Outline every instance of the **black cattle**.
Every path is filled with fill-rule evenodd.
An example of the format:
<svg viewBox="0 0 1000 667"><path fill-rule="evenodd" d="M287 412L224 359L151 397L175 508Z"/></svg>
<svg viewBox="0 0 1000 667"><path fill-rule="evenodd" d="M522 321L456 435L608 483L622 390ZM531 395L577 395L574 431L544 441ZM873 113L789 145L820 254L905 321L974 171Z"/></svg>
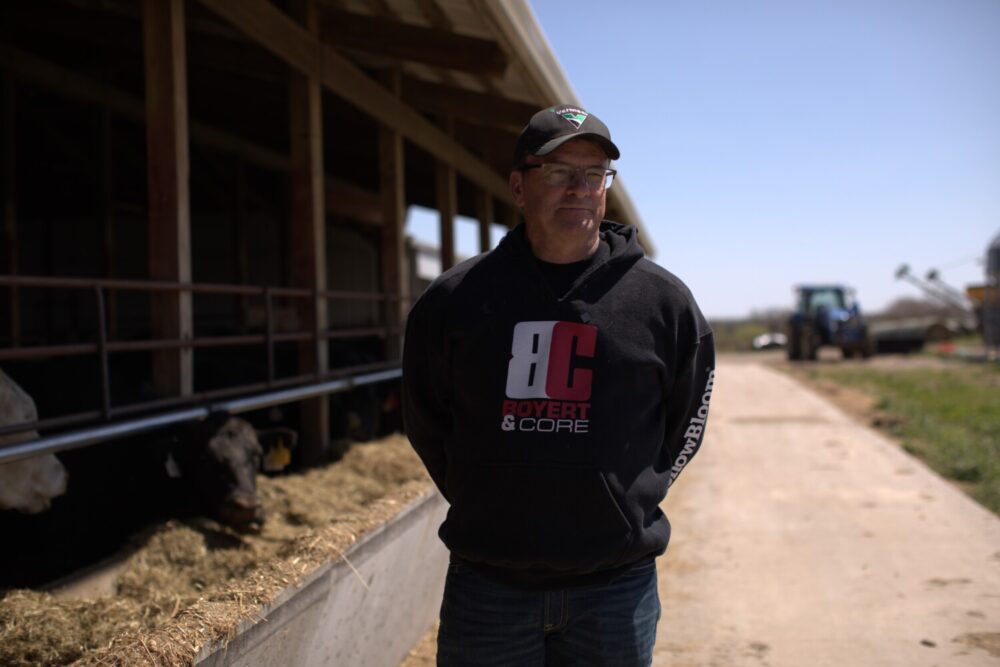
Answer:
<svg viewBox="0 0 1000 667"><path fill-rule="evenodd" d="M264 463L265 447L269 455L269 465L264 469L275 470L276 452L280 447L289 452L295 441L295 432L288 429L274 429L258 432L245 420L222 413L216 413L189 428L186 432L174 436L168 447L164 462L166 473L172 479L178 480L179 500L195 500L196 506L187 508L191 513L206 514L241 532L259 532L265 518L256 489L256 475Z"/></svg>
<svg viewBox="0 0 1000 667"><path fill-rule="evenodd" d="M54 499L50 510L31 517L15 511L0 511L0 534L4 535L4 548L0 550L0 587L37 586L114 554L125 545L131 535L152 523L169 518L207 516L239 532L260 531L265 517L256 489L257 470L275 470L290 461L290 449L295 443L295 432L285 428L258 433L245 420L221 413L165 434L108 442L60 454L70 478L66 494Z"/></svg>

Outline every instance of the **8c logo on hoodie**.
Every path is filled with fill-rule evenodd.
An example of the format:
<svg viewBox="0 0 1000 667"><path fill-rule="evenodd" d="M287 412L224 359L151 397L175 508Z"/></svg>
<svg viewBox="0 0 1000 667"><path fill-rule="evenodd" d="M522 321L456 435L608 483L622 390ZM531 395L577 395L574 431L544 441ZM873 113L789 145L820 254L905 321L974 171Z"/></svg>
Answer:
<svg viewBox="0 0 1000 667"><path fill-rule="evenodd" d="M501 428L506 431L586 433L589 428L589 413L593 371L578 364L580 358L594 358L596 347L597 327L583 323L556 321L519 322L514 326L506 387L507 399L503 403Z"/></svg>

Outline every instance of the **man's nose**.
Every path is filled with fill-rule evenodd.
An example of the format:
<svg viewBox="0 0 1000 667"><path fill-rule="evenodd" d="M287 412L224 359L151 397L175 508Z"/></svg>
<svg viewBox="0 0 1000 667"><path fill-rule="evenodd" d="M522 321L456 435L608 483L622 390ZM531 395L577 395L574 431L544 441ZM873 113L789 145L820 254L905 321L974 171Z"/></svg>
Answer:
<svg viewBox="0 0 1000 667"><path fill-rule="evenodd" d="M581 195L589 195L591 189L587 181L586 170L579 169L572 172L569 183L567 185L567 191L577 193Z"/></svg>

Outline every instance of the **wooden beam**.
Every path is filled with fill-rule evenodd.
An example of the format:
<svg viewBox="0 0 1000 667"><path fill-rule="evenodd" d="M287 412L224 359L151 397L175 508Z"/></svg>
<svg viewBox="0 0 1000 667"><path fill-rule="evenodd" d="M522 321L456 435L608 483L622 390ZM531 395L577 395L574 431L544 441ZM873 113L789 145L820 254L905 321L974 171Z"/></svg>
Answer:
<svg viewBox="0 0 1000 667"><path fill-rule="evenodd" d="M328 9L324 11L321 23L321 39L339 48L372 53L447 69L466 72L479 76L502 77L507 67L507 56L494 41L457 34L450 31L418 26L392 20Z"/></svg>
<svg viewBox="0 0 1000 667"><path fill-rule="evenodd" d="M109 279L117 278L114 225L114 182L112 128L112 116L106 108L100 108L96 117L100 145L99 154L100 186L97 190L97 203L102 227L104 276ZM117 338L118 308L117 290L108 290L104 295L106 305L105 309L107 332L110 339Z"/></svg>
<svg viewBox="0 0 1000 667"><path fill-rule="evenodd" d="M12 276L18 273L16 175L16 87L11 77L5 72L0 72L2 79L2 110L0 110L0 132L3 140L0 149L0 169L2 169L2 203L0 203L0 215L2 215L2 238L7 249L4 271ZM6 290L10 316L9 325L10 345L16 347L20 342L20 312L19 293L17 287L11 286Z"/></svg>
<svg viewBox="0 0 1000 667"><path fill-rule="evenodd" d="M325 197L327 214L346 218L372 226L383 226L383 206L382 199L379 194L352 183L328 176L326 180L326 193Z"/></svg>
<svg viewBox="0 0 1000 667"><path fill-rule="evenodd" d="M474 144L480 153L480 158L498 173L509 175L518 133L501 129L480 124L476 125L465 122L465 118L456 118L454 129L454 135L457 141L467 145ZM511 201L508 188L508 195L502 198L497 197L497 201L506 202Z"/></svg>
<svg viewBox="0 0 1000 667"><path fill-rule="evenodd" d="M452 165L469 179L492 192L500 200L509 201L507 179L501 176L420 114L396 98L347 59L297 25L279 9L265 0L199 0L207 7L229 21L261 45L301 72L318 76L325 87L382 123L394 128L415 144L437 158Z"/></svg>
<svg viewBox="0 0 1000 667"><path fill-rule="evenodd" d="M247 214L247 190L246 163L238 156L233 156L232 162L234 185L232 196L233 213L232 218L232 240L236 263L236 280L238 284L245 285L250 284L250 261L247 229L250 224L250 218ZM244 329L248 327L251 299L250 295L244 294L239 296L240 312L240 321Z"/></svg>
<svg viewBox="0 0 1000 667"><path fill-rule="evenodd" d="M441 7L436 0L417 0L421 13L427 20L430 25L438 29L451 32L454 32L454 24L445 11ZM478 81L488 93L500 94L493 78L485 76L479 76ZM443 82L450 85L455 83L453 78L446 72L442 78Z"/></svg>
<svg viewBox="0 0 1000 667"><path fill-rule="evenodd" d="M292 163L291 180L292 202L291 223L292 285L319 291L326 290L325 187L323 169L322 92L318 78L293 72L289 83L290 141ZM300 373L324 374L328 369L328 344L321 334L328 328L327 300L316 296L308 300L296 300L299 321L314 334L313 340L299 344L298 365ZM330 440L329 402L326 396L304 401L301 406L300 440L298 455L301 464L307 466L318 465L327 459ZM290 13L304 24L309 33L316 32L317 12L311 0L292 0Z"/></svg>
<svg viewBox="0 0 1000 667"><path fill-rule="evenodd" d="M509 130L515 137L540 107L485 93L478 93L455 87L427 82L413 77L407 77L403 79L402 97L405 102L420 110L437 114L452 115L466 123L479 126L491 126Z"/></svg>
<svg viewBox="0 0 1000 667"><path fill-rule="evenodd" d="M494 219L493 199L489 193L480 189L476 191L476 201L478 221L479 241L479 249L481 253L488 252L491 248L492 244L491 233L491 226Z"/></svg>
<svg viewBox="0 0 1000 667"><path fill-rule="evenodd" d="M455 170L450 164L437 160L435 174L436 198L440 221L440 257L442 273L455 265L455 218L457 214L457 180ZM446 124L450 130L453 124L450 118L446 118Z"/></svg>
<svg viewBox="0 0 1000 667"><path fill-rule="evenodd" d="M386 337L386 360L397 360L401 358L402 324L408 311L408 274L404 271L405 249L405 175L403 138L397 130L380 124L379 131L379 167L381 210L383 221L380 238L381 242L381 255L382 289L387 296L384 309L386 326L397 331ZM398 70L386 74L387 87L398 95L400 76Z"/></svg>
<svg viewBox="0 0 1000 667"><path fill-rule="evenodd" d="M184 19L184 0L142 0L146 98L149 222L149 279L186 283L191 281L189 170ZM189 339L193 337L192 299L191 293L159 293L151 297L151 318L154 338ZM153 386L162 396L193 394L192 349L188 348L153 352Z"/></svg>
<svg viewBox="0 0 1000 667"><path fill-rule="evenodd" d="M430 26L441 31L449 32L454 32L454 26L445 13L434 0L419 0L418 5L421 13L428 22ZM459 85L456 81L455 73L450 70L438 68L438 74L444 84L455 86ZM492 81L490 77L481 75L477 78L481 81Z"/></svg>
<svg viewBox="0 0 1000 667"><path fill-rule="evenodd" d="M418 0L417 3L421 12L431 25L438 29L451 31L454 27L452 22L438 4L433 0Z"/></svg>

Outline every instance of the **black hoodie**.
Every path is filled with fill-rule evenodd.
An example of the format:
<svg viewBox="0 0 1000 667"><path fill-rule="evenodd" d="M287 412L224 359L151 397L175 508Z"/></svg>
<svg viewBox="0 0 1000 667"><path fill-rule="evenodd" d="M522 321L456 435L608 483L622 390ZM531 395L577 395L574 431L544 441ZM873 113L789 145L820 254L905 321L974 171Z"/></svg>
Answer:
<svg viewBox="0 0 1000 667"><path fill-rule="evenodd" d="M701 445L714 378L713 334L684 283L643 256L634 227L603 221L600 240L609 248L576 279L565 294L553 294L531 252L522 224L509 233L495 250L467 261L442 274L417 301L408 317L403 364L403 411L407 435L450 507L439 535L455 557L504 579L534 587L553 587L594 580L666 549L671 527L659 507L671 483Z"/></svg>

